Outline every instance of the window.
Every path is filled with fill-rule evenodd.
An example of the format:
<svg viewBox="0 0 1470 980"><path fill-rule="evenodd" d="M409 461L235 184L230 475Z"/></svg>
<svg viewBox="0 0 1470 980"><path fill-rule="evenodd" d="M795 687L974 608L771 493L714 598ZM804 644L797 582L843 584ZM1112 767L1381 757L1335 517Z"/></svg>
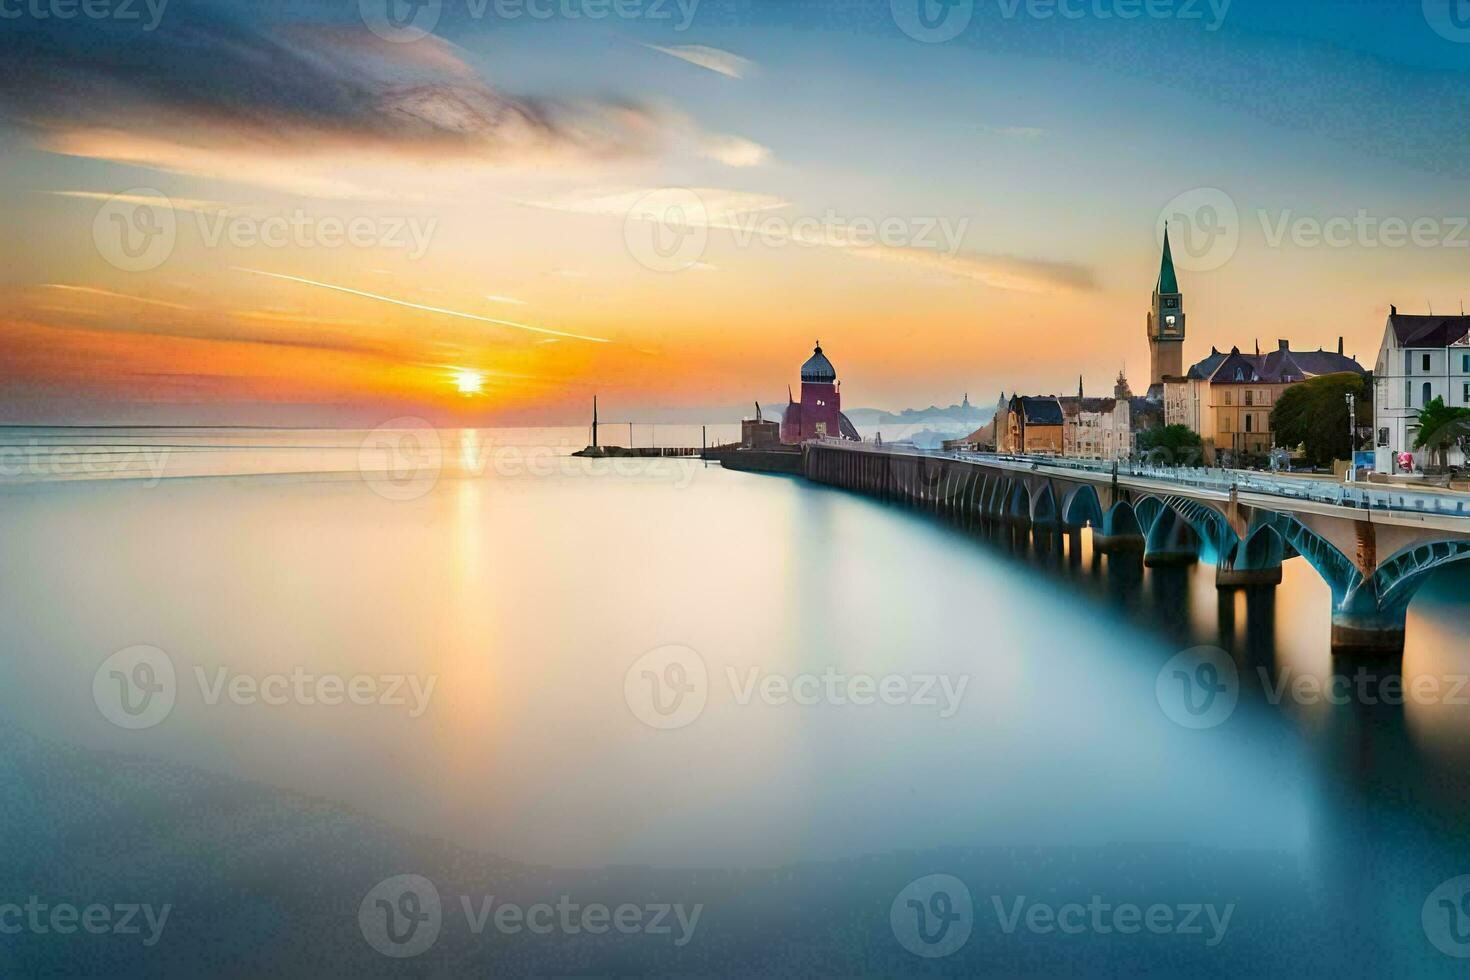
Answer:
<svg viewBox="0 0 1470 980"><path fill-rule="evenodd" d="M1253 389L1247 389L1245 392L1245 399L1244 404L1247 406L1253 406L1255 403L1255 393Z"/></svg>
<svg viewBox="0 0 1470 980"><path fill-rule="evenodd" d="M1427 407L1432 399L1432 386L1430 382L1424 382L1422 388L1422 406Z"/></svg>
<svg viewBox="0 0 1470 980"><path fill-rule="evenodd" d="M1470 405L1470 383L1465 383L1463 386L1462 400L1465 404Z"/></svg>
<svg viewBox="0 0 1470 980"><path fill-rule="evenodd" d="M1422 355L1422 370L1427 373L1431 370L1431 355L1427 353Z"/></svg>
<svg viewBox="0 0 1470 980"><path fill-rule="evenodd" d="M1249 433L1253 432L1253 413L1245 413L1245 432ZM1249 404L1249 396L1247 401Z"/></svg>
<svg viewBox="0 0 1470 980"><path fill-rule="evenodd" d="M1377 444L1380 448L1389 446L1390 430L1388 427L1379 427L1378 432Z"/></svg>
<svg viewBox="0 0 1470 980"><path fill-rule="evenodd" d="M1412 382L1407 380L1406 379L1404 390L1404 408L1412 407Z"/></svg>
<svg viewBox="0 0 1470 980"><path fill-rule="evenodd" d="M1224 393L1224 403L1227 407L1233 405L1233 392L1228 389Z"/></svg>
<svg viewBox="0 0 1470 980"><path fill-rule="evenodd" d="M1462 355L1462 371L1465 373L1470 373L1470 354Z"/></svg>
<svg viewBox="0 0 1470 980"><path fill-rule="evenodd" d="M1413 355L1412 351L1405 351L1405 374L1409 375L1413 373Z"/></svg>

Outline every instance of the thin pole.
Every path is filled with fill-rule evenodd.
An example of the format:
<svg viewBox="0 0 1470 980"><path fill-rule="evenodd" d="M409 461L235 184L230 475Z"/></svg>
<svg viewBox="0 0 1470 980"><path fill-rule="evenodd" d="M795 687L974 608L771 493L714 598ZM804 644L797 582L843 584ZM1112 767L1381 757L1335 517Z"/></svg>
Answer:
<svg viewBox="0 0 1470 980"><path fill-rule="evenodd" d="M598 411L597 396L594 395L593 415L592 426L592 446L594 449L598 448Z"/></svg>
<svg viewBox="0 0 1470 980"><path fill-rule="evenodd" d="M633 448L634 444L633 428L633 424L630 420L629 424L629 449Z"/></svg>

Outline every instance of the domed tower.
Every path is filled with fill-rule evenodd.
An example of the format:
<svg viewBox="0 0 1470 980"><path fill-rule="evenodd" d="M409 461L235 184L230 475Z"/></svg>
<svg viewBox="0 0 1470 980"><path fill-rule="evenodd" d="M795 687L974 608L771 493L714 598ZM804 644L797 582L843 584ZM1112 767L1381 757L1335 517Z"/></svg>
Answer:
<svg viewBox="0 0 1470 980"><path fill-rule="evenodd" d="M781 442L794 444L813 438L846 435L840 409L840 398L835 369L823 352L818 341L812 356L800 367L801 394L799 403L788 399L788 404L781 426Z"/></svg>

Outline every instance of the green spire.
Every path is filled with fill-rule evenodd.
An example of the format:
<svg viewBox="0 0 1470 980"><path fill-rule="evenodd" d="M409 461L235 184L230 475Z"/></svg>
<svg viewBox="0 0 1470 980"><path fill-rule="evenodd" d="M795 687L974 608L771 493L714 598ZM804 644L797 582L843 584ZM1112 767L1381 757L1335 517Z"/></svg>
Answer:
<svg viewBox="0 0 1470 980"><path fill-rule="evenodd" d="M1175 294L1179 292L1168 235L1167 221L1164 230L1163 248L1160 273L1156 291L1161 294Z"/></svg>

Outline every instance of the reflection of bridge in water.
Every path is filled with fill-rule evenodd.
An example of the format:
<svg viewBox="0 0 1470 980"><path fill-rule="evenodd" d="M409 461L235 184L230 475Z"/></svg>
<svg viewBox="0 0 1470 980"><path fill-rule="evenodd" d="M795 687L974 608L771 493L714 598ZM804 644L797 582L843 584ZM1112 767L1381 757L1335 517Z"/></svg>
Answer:
<svg viewBox="0 0 1470 980"><path fill-rule="evenodd" d="M898 500L948 515L1072 531L1091 526L1095 550L1103 553L1140 552L1149 567L1206 560L1216 565L1218 587L1273 586L1280 582L1282 561L1300 555L1326 580L1332 591L1332 645L1335 652L1402 653L1408 603L1433 571L1470 557L1470 497L1371 485L1356 486L1222 471L1103 465L1045 458L929 452L827 440L805 445L804 472L813 481Z"/></svg>

